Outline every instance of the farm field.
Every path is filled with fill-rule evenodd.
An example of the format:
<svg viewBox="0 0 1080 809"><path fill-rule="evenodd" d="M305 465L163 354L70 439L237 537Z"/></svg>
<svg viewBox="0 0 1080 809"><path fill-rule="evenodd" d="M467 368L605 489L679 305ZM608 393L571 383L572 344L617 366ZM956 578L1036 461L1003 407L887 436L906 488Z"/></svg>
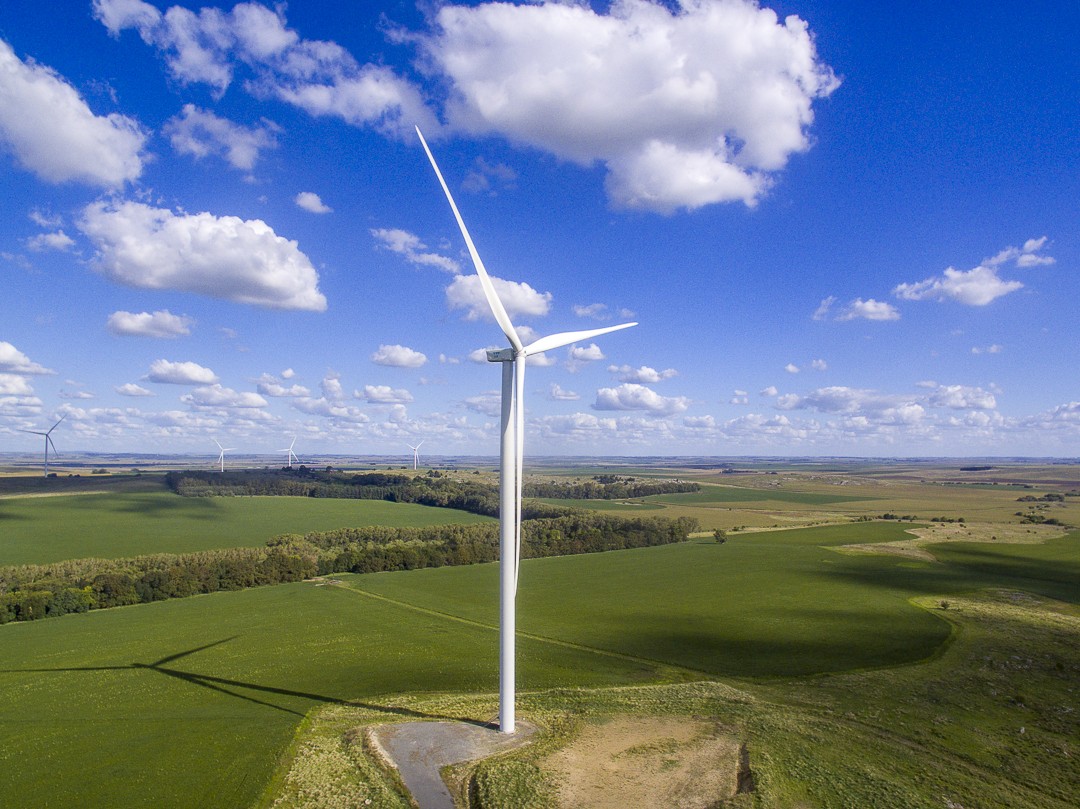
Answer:
<svg viewBox="0 0 1080 809"><path fill-rule="evenodd" d="M0 499L0 565L37 564L89 557L117 558L156 553L182 553L221 548L257 546L278 535L368 525L419 527L452 523L472 524L492 520L468 512L375 500L355 500L296 497L181 497L168 491L70 495L47 497L15 497Z"/></svg>
<svg viewBox="0 0 1080 809"><path fill-rule="evenodd" d="M670 546L523 561L518 603L520 712L545 732L547 749L572 739L583 721L604 721L611 713L711 715L750 747L759 792L739 797L732 806L848 806L853 795L865 806L1072 806L1080 802L1080 775L1071 747L1080 730L1072 711L1080 664L1080 531L1021 524L1017 510L1080 524L1080 498L1038 499L1080 488L1074 469L1040 469L1008 486L865 476L860 468L793 473L781 467L776 473L727 476L689 472L704 484L702 491L620 502L568 501L564 503L644 516L697 516L706 528L736 528L721 545L710 537ZM373 799L373 806L404 806L400 797L348 737L357 724L450 716L484 721L496 714L498 564L361 575L209 595L0 626L0 805L37 806L211 807L340 805L340 795ZM0 498L0 564L19 541L24 562L257 545L274 535L361 524L420 525L484 520L468 513L376 501L273 497L180 498L134 477L107 494ZM524 752L505 773L492 764L488 784L519 786L520 768L541 766ZM966 523L919 523L859 519L884 513L965 518Z"/></svg>

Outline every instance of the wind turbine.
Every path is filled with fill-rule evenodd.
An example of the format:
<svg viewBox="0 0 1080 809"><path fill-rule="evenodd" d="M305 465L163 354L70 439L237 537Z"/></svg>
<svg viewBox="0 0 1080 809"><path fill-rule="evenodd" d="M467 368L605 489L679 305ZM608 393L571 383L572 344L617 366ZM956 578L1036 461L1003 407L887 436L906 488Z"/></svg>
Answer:
<svg viewBox="0 0 1080 809"><path fill-rule="evenodd" d="M515 732L515 604L520 557L521 523L521 499L524 439L524 378L526 357L638 324L632 322L599 329L560 333L542 337L527 345L523 344L488 274L441 172L418 126L416 131L452 210L480 280L485 297L494 317L510 344L510 348L487 351L487 361L502 363L500 472L500 660L499 714L500 732L508 734Z"/></svg>
<svg viewBox="0 0 1080 809"><path fill-rule="evenodd" d="M278 451L281 452L287 452L287 467L291 469L293 461L299 462L298 456L293 451L293 447L295 446L296 436L294 436L293 440L288 448L284 448Z"/></svg>
<svg viewBox="0 0 1080 809"><path fill-rule="evenodd" d="M51 433L66 417L66 413L47 431L43 432L30 430L20 430L24 432L44 436L44 476L48 478L49 448L51 445L55 456L59 455L51 438Z"/></svg>
<svg viewBox="0 0 1080 809"><path fill-rule="evenodd" d="M415 472L418 468L418 462L419 458L418 451L419 447L425 442L421 441L416 445L406 445L413 450L413 461L414 465L413 468Z"/></svg>
<svg viewBox="0 0 1080 809"><path fill-rule="evenodd" d="M223 474L224 470L224 453L228 451L232 451L237 448L225 448L214 438L214 442L219 448L220 452L219 457L219 462L220 470Z"/></svg>

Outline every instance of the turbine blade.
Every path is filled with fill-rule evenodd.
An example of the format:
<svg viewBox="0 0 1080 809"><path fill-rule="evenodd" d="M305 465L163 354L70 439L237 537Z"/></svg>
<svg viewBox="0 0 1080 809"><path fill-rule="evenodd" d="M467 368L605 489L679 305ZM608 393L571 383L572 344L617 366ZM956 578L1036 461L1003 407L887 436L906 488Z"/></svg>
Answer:
<svg viewBox="0 0 1080 809"><path fill-rule="evenodd" d="M218 442L216 438L214 438L214 443L218 446L220 450L224 451L221 444Z"/></svg>
<svg viewBox="0 0 1080 809"><path fill-rule="evenodd" d="M636 321L614 326L591 330L567 332L555 334L543 337L526 346L524 350L527 355L534 354L561 347L576 342L637 325Z"/></svg>
<svg viewBox="0 0 1080 809"><path fill-rule="evenodd" d="M50 433L65 419L67 414L65 414L61 416L61 418L47 431Z"/></svg>
<svg viewBox="0 0 1080 809"><path fill-rule="evenodd" d="M492 281L485 268L447 184L419 128L416 126L416 131L453 212L470 254L489 306L498 324L516 351L520 351L523 345L505 309L494 288Z"/></svg>
<svg viewBox="0 0 1080 809"><path fill-rule="evenodd" d="M58 457L60 455L56 449L55 445L50 436L46 433L46 441L52 448L53 453L54 457Z"/></svg>

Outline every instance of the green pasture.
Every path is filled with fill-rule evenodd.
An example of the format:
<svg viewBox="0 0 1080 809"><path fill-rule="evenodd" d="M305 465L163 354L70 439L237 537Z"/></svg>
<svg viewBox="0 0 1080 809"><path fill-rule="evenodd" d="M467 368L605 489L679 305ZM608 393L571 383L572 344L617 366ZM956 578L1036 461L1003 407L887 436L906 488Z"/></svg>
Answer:
<svg viewBox="0 0 1080 809"><path fill-rule="evenodd" d="M721 485L703 485L701 489L695 492L689 492L653 495L643 499L647 502L681 505L718 505L758 503L777 503L790 504L804 507L843 504L869 499L866 495L856 495L829 492L799 491L777 487L761 488L749 488Z"/></svg>
<svg viewBox="0 0 1080 809"><path fill-rule="evenodd" d="M157 491L0 499L0 565L39 564L86 557L117 558L156 553L182 553L221 548L258 546L275 535L373 525L418 527L451 523L469 524L491 520L468 512L384 501L283 497L223 497L185 498L170 492Z"/></svg>
<svg viewBox="0 0 1080 809"><path fill-rule="evenodd" d="M341 577L344 587L301 583L149 604L0 627L0 794L17 806L233 807L249 805L259 796L309 710L348 701L396 719L440 715L415 708L417 694L491 694L497 686L497 564L467 567ZM815 677L801 688L809 704L818 675L836 672L920 671L913 663L939 660L955 630L936 601L1002 585L1080 603L1080 532L1042 545L934 545L939 562L836 552L844 544L892 541L906 536L897 524L855 523L842 526L752 534L720 544L703 540L672 546L522 562L519 596L519 687L523 692L728 677L766 689L779 678ZM848 713L873 712L874 705L836 696ZM803 705L798 716L828 718Z"/></svg>

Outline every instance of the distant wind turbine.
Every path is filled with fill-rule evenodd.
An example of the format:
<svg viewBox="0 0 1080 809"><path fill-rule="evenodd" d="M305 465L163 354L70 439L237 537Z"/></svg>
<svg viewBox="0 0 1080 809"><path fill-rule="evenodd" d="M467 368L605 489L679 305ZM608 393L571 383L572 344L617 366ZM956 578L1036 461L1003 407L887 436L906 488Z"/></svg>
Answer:
<svg viewBox="0 0 1080 809"><path fill-rule="evenodd" d="M413 468L415 472L418 468L418 464L419 458L418 450L420 446L425 442L421 440L416 446L408 445L413 451Z"/></svg>
<svg viewBox="0 0 1080 809"><path fill-rule="evenodd" d="M288 449L287 447L277 451L287 453L287 467L291 469L293 461L299 462L298 456L293 452L293 448L295 445L296 437L295 435Z"/></svg>
<svg viewBox="0 0 1080 809"><path fill-rule="evenodd" d="M524 437L524 406L523 402L525 363L528 356L636 325L630 322L600 329L560 333L544 337L524 346L497 294L444 178L418 126L416 131L452 210L469 252L493 316L511 345L508 349L487 351L487 361L503 363L501 405L500 494L500 731L509 734L515 732L515 603L520 557L521 523L521 501Z"/></svg>
<svg viewBox="0 0 1080 809"><path fill-rule="evenodd" d="M219 466L222 473L224 472L224 456L225 452L234 450L237 448L225 448L214 438L214 442L218 447L220 451L219 458Z"/></svg>
<svg viewBox="0 0 1080 809"><path fill-rule="evenodd" d="M48 478L49 451L49 447L52 446L54 456L59 456L51 437L51 433L66 417L65 413L48 431L20 430L23 432L44 436L44 476Z"/></svg>

